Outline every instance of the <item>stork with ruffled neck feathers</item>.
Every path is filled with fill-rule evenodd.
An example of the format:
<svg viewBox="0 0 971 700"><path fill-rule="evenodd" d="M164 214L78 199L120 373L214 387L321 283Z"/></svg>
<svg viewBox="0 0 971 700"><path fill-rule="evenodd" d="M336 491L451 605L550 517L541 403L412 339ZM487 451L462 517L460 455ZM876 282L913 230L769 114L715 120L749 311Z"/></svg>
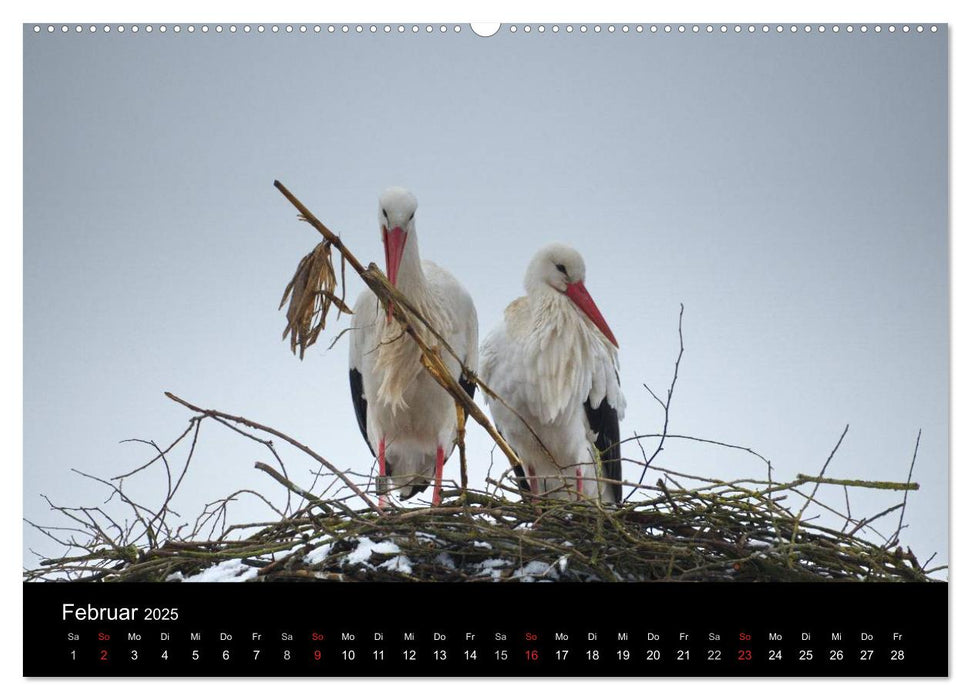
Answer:
<svg viewBox="0 0 971 700"><path fill-rule="evenodd" d="M585 496L612 503L621 502L621 464L619 423L624 414L625 400L620 387L616 339L585 286L586 269L582 256L571 247L556 243L543 247L531 260L524 279L527 295L510 303L499 326L488 335L481 349L481 377L503 401L486 396L496 426L523 462L516 469L522 491L550 498L575 499Z"/></svg>

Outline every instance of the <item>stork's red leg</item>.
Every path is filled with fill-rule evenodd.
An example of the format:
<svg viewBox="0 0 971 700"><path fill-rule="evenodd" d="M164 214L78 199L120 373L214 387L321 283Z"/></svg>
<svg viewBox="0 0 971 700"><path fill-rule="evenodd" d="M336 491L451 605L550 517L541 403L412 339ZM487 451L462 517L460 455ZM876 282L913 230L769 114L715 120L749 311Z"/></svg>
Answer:
<svg viewBox="0 0 971 700"><path fill-rule="evenodd" d="M578 465L575 469L576 478L578 495L578 500L581 500L583 493L583 481L582 468Z"/></svg>
<svg viewBox="0 0 971 700"><path fill-rule="evenodd" d="M536 476L533 467L529 466L527 468L528 478L530 486L531 491L534 496L538 495L538 481Z"/></svg>
<svg viewBox="0 0 971 700"><path fill-rule="evenodd" d="M436 453L435 481L433 495L432 506L439 506L441 499L441 491L443 475L444 459L444 451L442 447L438 447Z"/></svg>
<svg viewBox="0 0 971 700"><path fill-rule="evenodd" d="M382 489L386 488L386 460L385 441L383 437L379 443L379 474L380 484ZM382 492L379 496L379 507L385 508L387 504L387 496Z"/></svg>

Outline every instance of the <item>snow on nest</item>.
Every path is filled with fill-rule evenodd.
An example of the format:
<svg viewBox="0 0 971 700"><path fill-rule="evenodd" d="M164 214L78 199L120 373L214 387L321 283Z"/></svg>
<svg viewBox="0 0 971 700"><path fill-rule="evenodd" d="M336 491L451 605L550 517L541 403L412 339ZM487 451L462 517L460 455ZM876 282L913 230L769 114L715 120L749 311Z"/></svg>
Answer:
<svg viewBox="0 0 971 700"><path fill-rule="evenodd" d="M378 566L378 568L382 568L391 571L398 572L409 575L412 574L412 563L406 556L398 555Z"/></svg>
<svg viewBox="0 0 971 700"><path fill-rule="evenodd" d="M511 562L503 559L486 559L478 564L480 574L484 576L487 575L496 580L500 579L506 567L511 566Z"/></svg>
<svg viewBox="0 0 971 700"><path fill-rule="evenodd" d="M554 566L541 561L534 560L529 562L524 566L512 573L511 577L527 582L531 582L538 579L543 580L559 579L559 575Z"/></svg>
<svg viewBox="0 0 971 700"><path fill-rule="evenodd" d="M369 568L373 567L370 560L373 555L397 555L378 565L377 568L408 575L413 574L413 563L407 556L400 554L400 547L392 541L386 541L376 542L367 537L360 537L357 541L356 548L342 558L340 565L344 567L360 565ZM327 551L317 555L311 563L322 561L330 552L332 545L328 544L319 548Z"/></svg>
<svg viewBox="0 0 971 700"><path fill-rule="evenodd" d="M195 575L180 579L186 582L242 582L257 576L258 568L242 563L241 559L230 559L216 564Z"/></svg>
<svg viewBox="0 0 971 700"><path fill-rule="evenodd" d="M311 565L317 564L323 561L330 553L333 546L332 541L325 544L322 544L308 553L304 558L305 562Z"/></svg>
<svg viewBox="0 0 971 700"><path fill-rule="evenodd" d="M334 554L335 541L329 535L312 541L311 546L318 545L302 557L304 562L311 566L320 564L333 555L337 559L334 563L341 568L358 566L370 569L380 569L405 575L412 575L415 564L393 540L375 540L364 536L349 539L355 547L338 556ZM569 555L562 555L551 564L543 561L532 560L517 569L515 562L508 559L493 557L477 562L467 562L463 568L474 577L491 579L497 581L507 577L525 582L558 580L567 570ZM245 564L239 559L231 559L211 566L197 574L187 577L178 572L169 576L168 581L205 582L241 582L256 578L259 567ZM459 565L448 552L440 552L433 558L436 563L448 569L457 570ZM494 546L486 541L472 541L472 547L484 552L493 550ZM272 558L277 559L297 551L308 545L302 544L291 549L275 553ZM435 536L425 533L417 533L422 539L436 540ZM373 555L378 555L380 563L372 562Z"/></svg>
<svg viewBox="0 0 971 700"><path fill-rule="evenodd" d="M422 532L417 532L415 537L427 539L436 544L443 544L443 540L436 536L428 533Z"/></svg>
<svg viewBox="0 0 971 700"><path fill-rule="evenodd" d="M394 542L386 541L377 543L367 537L360 537L356 549L347 555L344 561L344 565L350 565L363 564L370 565L369 560L373 554L399 554L401 550Z"/></svg>

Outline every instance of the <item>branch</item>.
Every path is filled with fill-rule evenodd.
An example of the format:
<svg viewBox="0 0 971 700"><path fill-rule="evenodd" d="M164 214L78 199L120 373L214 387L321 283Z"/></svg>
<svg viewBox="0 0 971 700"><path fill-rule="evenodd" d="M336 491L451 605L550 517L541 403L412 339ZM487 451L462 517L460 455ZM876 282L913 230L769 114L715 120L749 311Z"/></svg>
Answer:
<svg viewBox="0 0 971 700"><path fill-rule="evenodd" d="M904 498L902 504L899 521L895 532L888 542L887 546L892 546L892 542L898 541L900 532L903 528L903 521L907 500L907 493L905 490ZM907 485L910 485L918 451L922 431L919 429L917 436L908 474L907 481Z"/></svg>
<svg viewBox="0 0 971 700"><path fill-rule="evenodd" d="M211 409L204 409L194 405L170 392L164 392L168 398L196 412L206 416L219 418L246 426L275 436L284 440L296 448L315 459L318 463L327 468L339 478L375 512L382 513L383 509L373 501L346 476L343 471L338 468L313 450L287 435L273 428L255 422L240 416L236 416Z"/></svg>
<svg viewBox="0 0 971 700"><path fill-rule="evenodd" d="M667 392L667 399L663 402L646 384L642 386L662 405L664 412L664 421L658 445L651 456L645 461L643 470L638 480L638 484L643 484L647 471L653 461L662 450L667 434L671 401L678 376L679 367L684 351L682 326L684 307L683 302L680 306L678 326L679 346L679 352L675 362L673 376ZM626 503L637 490L633 488L622 502Z"/></svg>

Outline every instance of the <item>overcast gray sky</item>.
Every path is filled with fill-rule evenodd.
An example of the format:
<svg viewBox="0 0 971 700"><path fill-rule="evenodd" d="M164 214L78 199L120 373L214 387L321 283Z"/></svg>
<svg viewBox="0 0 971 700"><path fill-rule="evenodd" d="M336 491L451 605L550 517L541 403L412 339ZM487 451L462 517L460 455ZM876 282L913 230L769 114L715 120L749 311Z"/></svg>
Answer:
<svg viewBox="0 0 971 700"><path fill-rule="evenodd" d="M530 255L550 239L572 243L587 259L587 285L620 343L621 375L629 406L621 434L658 431L663 417L642 383L664 391L678 350L677 315L684 302L685 353L671 415L670 431L749 446L771 458L779 479L819 470L847 422L851 430L827 473L833 477L905 480L917 431L923 430L904 539L922 559L947 550L947 33L693 35L518 33L478 39L465 28L461 34L293 35L24 33L24 510L29 519L53 523L40 493L67 505L95 503L103 493L69 472L71 466L104 477L120 474L149 456L144 446L118 443L131 436L166 442L181 432L188 414L161 394L169 389L197 403L268 423L312 445L338 465L367 470L372 459L356 425L347 387L346 337L328 352L332 332L299 362L279 339L284 320L276 305L297 261L319 238L271 186L278 177L365 260L383 260L376 218L376 195L389 184L408 185L417 195L421 253L455 273L476 300L482 338L516 295ZM274 492L266 477L251 469L258 450L210 430L194 462L182 514L243 486ZM759 463L734 455L670 443L659 464L716 478L764 475ZM471 430L472 484L481 486L488 461L486 436ZM876 513L897 499L858 493L853 514ZM309 483L309 462L293 459L290 474ZM52 549L28 529L24 548Z"/></svg>

